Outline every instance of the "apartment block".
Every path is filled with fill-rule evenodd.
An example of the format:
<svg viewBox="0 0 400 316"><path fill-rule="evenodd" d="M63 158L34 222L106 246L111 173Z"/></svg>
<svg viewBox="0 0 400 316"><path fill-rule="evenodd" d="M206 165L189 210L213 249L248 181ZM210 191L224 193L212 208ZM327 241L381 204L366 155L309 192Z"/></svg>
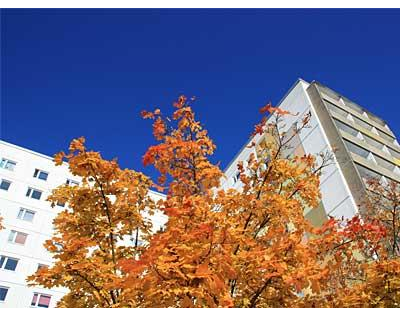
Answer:
<svg viewBox="0 0 400 316"><path fill-rule="evenodd" d="M26 277L32 274L43 266L51 266L53 259L43 246L45 240L50 239L53 232L52 222L59 212L63 210L63 206L52 207L46 199L53 189L62 184L79 185L80 179L70 173L66 163L61 166L55 166L52 158L0 140L0 215L3 219L4 229L0 231L0 307L54 307L59 299L66 293L68 289L60 288L47 289L40 287L28 287L26 283ZM152 217L154 231L166 222L166 217L161 214L157 214ZM164 195L154 192L150 192L151 197L155 200L162 199ZM126 242L135 242L127 238Z"/></svg>
<svg viewBox="0 0 400 316"><path fill-rule="evenodd" d="M316 155L321 152L334 152L334 162L323 170L320 187L322 198L318 208L307 210L304 215L315 225L321 225L329 216L348 219L352 217L361 211L367 192L366 180L372 177L379 179L383 184L390 180L400 182L400 147L395 136L385 121L348 98L315 81L308 83L300 78L277 105L282 109L299 115L288 115L283 117L284 125L282 131L290 135L293 129L307 113L311 113L310 128L304 129L292 140L289 146L292 153L284 153L298 155L311 154ZM246 143L225 170L226 180L223 184L223 188L240 187L240 181L238 175L237 163L247 159L254 150L246 147L253 142L260 143L265 135L257 135Z"/></svg>

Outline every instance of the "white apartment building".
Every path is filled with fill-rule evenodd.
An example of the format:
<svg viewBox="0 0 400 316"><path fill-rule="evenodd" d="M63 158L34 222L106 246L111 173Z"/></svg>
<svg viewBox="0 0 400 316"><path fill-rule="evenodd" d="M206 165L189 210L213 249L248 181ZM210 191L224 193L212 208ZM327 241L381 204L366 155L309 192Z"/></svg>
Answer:
<svg viewBox="0 0 400 316"><path fill-rule="evenodd" d="M28 287L25 280L27 276L31 275L42 265L52 265L52 257L43 246L44 241L52 237L52 221L64 207L58 206L52 208L46 200L52 189L67 182L72 184L79 183L80 179L69 172L67 163L56 167L52 158L0 140L0 215L3 219L4 229L0 231L0 307L55 307L58 300L68 291L63 288L46 289L39 287ZM155 230L166 223L166 217L160 213L152 216L153 228ZM154 191L149 193L155 201L165 196Z"/></svg>
<svg viewBox="0 0 400 316"><path fill-rule="evenodd" d="M317 82L308 83L300 78L290 89L277 106L282 109L298 115L284 115L284 121L285 127L281 130L289 135L297 121L301 121L305 114L311 112L310 128L303 129L299 136L295 137L290 145L291 149L286 154L302 155L307 154L316 155L321 152L336 149L333 164L325 168L322 173L320 187L322 198L318 208L306 210L305 217L319 227L329 216L348 219L362 211L362 206L368 189L365 182L370 177L375 177L384 183L388 180L400 182L400 147L395 137L386 122L347 98ZM254 141L257 145L262 140L264 136L257 135L246 143L225 170L226 179L223 184L224 188L241 186L238 175L237 162L246 160L255 149L246 147Z"/></svg>

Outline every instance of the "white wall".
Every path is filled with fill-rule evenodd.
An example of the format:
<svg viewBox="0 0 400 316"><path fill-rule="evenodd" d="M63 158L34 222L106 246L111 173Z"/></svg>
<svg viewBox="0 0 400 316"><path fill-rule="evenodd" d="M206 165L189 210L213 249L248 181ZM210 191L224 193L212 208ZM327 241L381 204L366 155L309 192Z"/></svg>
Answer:
<svg viewBox="0 0 400 316"><path fill-rule="evenodd" d="M65 289L44 289L39 287L27 288L25 278L36 271L39 264L51 265L52 259L50 255L43 246L44 241L50 238L52 233L52 222L58 212L62 210L61 206L52 209L46 199L52 188L64 183L67 178L80 180L70 174L66 165L56 167L51 158L22 148L5 142L0 141L0 158L7 158L17 163L13 171L0 168L0 178L12 181L8 191L0 190L0 211L5 229L0 232L0 254L19 259L16 270L12 271L0 269L0 286L4 286L9 288L5 302L0 303L0 307L29 307L34 293L37 292L51 295L50 307L53 307L66 291ZM14 244L7 241L11 230L19 231L29 234L24 245ZM16 218L21 207L26 208L35 212L32 223ZM40 200L35 200L26 196L28 187L39 189L43 192ZM49 173L48 179L44 181L33 177L34 171L37 168Z"/></svg>

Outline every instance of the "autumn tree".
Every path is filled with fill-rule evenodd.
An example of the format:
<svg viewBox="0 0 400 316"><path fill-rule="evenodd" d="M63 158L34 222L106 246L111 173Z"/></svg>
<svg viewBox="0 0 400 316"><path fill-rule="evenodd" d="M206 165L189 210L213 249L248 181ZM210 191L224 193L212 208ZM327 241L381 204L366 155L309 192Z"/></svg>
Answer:
<svg viewBox="0 0 400 316"><path fill-rule="evenodd" d="M317 206L319 202L319 176L323 167L330 161L330 155L321 153L319 166L311 155L299 157L282 154L294 138L281 131L283 115L292 115L270 105L263 108L262 112L271 113L274 118L267 121L265 117L256 127L255 134L270 135L270 140L261 142L248 160L239 165L242 188L238 190L232 189L225 191L219 188L223 175L218 166L212 164L208 157L216 150L206 131L195 118L191 105L192 101L182 97L174 105L176 109L171 117L164 117L159 109L152 112L142 112L143 116L153 120L153 132L158 144L149 148L143 159L145 165L153 164L160 173L160 185L168 184L167 198L159 206L169 217L165 231L153 237L139 259L122 260L121 264L127 275L124 294L131 307L273 307L296 306L304 289L319 291L318 282L330 271L319 263L316 249L306 242L307 234L314 230L303 216L305 209ZM310 114L300 118L295 135L309 124Z"/></svg>
<svg viewBox="0 0 400 316"><path fill-rule="evenodd" d="M75 187L65 184L55 189L48 199L52 204L65 205L65 209L59 214L54 221L55 234L51 240L46 241L45 247L52 254L55 261L53 266L41 269L34 275L28 278L31 285L39 285L50 288L55 287L63 287L70 290L57 305L61 307L111 307L119 304L123 289L118 285L124 275L118 264L119 259L130 258L140 255L142 248L137 243L125 242L127 236L136 236L140 230L141 239L146 240L152 227L146 215L153 210L153 203L148 196L148 191L151 181L141 173L126 169L120 169L116 160L108 161L103 159L99 153L86 150L84 137L71 141L68 154L61 152L55 156L55 164L59 165L66 161L72 174L81 178L81 183Z"/></svg>
<svg viewBox="0 0 400 316"><path fill-rule="evenodd" d="M306 210L311 212L320 203L319 178L325 167L333 162L333 153L323 152L316 156L308 155L296 156L293 152L297 137L310 125L311 113L302 116L284 111L269 104L261 109L264 118L256 125L252 141L248 147L252 152L247 159L238 164L240 188L222 189L223 171L209 160L216 148L207 132L196 118L192 108L195 100L181 97L174 104L173 113L169 116L163 114L160 109L142 112L142 116L153 121L153 133L156 143L148 149L143 158L144 166L153 165L160 173L156 187L166 192L166 199L154 204L147 194L151 181L140 173L120 169L115 161L104 161L99 154L85 150L83 139L73 140L68 154L61 153L56 156L57 165L65 158L72 173L82 178L82 184L74 187L65 185L56 189L49 199L52 203L66 203L67 207L55 220L56 235L45 245L55 258L54 266L40 271L30 278L32 283L49 287L63 286L71 290L58 305L69 307L334 307L399 306L399 235L398 186L393 184L383 187L376 182L370 182L370 191L376 194L368 202L367 212L348 220L329 219L322 227L314 227L303 217ZM150 225L145 214L157 208L169 217L164 229L150 236ZM125 237L140 231L145 242L144 246L119 244ZM296 122L290 129L285 126L285 116L296 116Z"/></svg>
<svg viewBox="0 0 400 316"><path fill-rule="evenodd" d="M368 194L365 201L360 207L360 213L351 219L345 220L330 219L323 227L315 231L316 235L308 242L318 248L318 257L322 266L326 266L331 271L320 282L321 291L317 293L307 293L301 303L302 306L325 307L399 307L400 301L400 261L398 245L400 224L398 210L400 191L400 187L397 182L381 183L376 179L370 179L367 184Z"/></svg>
<svg viewBox="0 0 400 316"><path fill-rule="evenodd" d="M169 217L165 230L152 238L149 245L138 260L122 260L121 264L128 275L124 285L128 290L123 293L130 307L153 307L228 306L232 304L225 282L234 272L230 266L229 257L222 249L214 250L223 236L216 220L219 216L216 206L213 190L218 187L222 173L219 168L211 163L207 157L214 152L215 146L195 117L193 112L185 97L181 97L174 105L176 109L171 118L163 117L159 108L153 112L141 112L144 118L154 119L153 132L158 144L149 148L143 159L145 165L153 165L160 172L159 185L164 186L168 183L167 200L159 204L160 209Z"/></svg>

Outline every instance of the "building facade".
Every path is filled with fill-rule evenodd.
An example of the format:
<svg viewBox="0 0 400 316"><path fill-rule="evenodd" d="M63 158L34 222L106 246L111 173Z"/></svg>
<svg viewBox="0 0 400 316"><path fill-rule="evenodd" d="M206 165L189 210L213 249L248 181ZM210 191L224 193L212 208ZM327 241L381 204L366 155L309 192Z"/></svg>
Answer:
<svg viewBox="0 0 400 316"><path fill-rule="evenodd" d="M69 172L67 163L56 167L52 158L0 140L0 215L3 219L4 229L0 231L0 307L54 307L59 299L68 291L63 288L46 289L39 287L28 287L26 283L26 277L33 274L43 265L51 266L52 258L43 246L45 240L50 239L53 231L52 221L63 208L62 206L51 207L50 202L46 201L47 197L55 187L66 183L71 185L78 184L80 180ZM166 217L161 214L157 214L152 217L154 231L166 222ZM153 199L157 200L165 196L155 192L149 192Z"/></svg>
<svg viewBox="0 0 400 316"><path fill-rule="evenodd" d="M372 177L378 178L383 184L390 180L400 182L400 146L386 122L349 99L317 82L308 83L300 78L278 104L280 109L299 115L288 115L283 117L285 128L281 131L290 134L291 130L307 113L311 113L310 128L304 129L293 139L290 150L296 155L310 154L317 155L321 152L334 152L334 162L322 171L320 187L322 198L318 207L312 210L306 210L305 216L315 225L320 226L329 216L348 219L360 212L367 192L366 180ZM263 137L259 135L249 140L225 170L226 180L223 187L241 187L238 177L237 162L246 160L255 149L246 148L252 142L259 143Z"/></svg>

